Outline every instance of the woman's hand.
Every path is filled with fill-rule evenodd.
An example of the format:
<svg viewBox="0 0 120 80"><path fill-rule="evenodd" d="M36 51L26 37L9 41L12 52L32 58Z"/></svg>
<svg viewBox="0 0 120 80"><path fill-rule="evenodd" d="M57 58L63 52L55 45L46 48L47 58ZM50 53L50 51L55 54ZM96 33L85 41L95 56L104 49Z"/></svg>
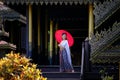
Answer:
<svg viewBox="0 0 120 80"><path fill-rule="evenodd" d="M57 45L60 47L60 44Z"/></svg>
<svg viewBox="0 0 120 80"><path fill-rule="evenodd" d="M62 50L65 48L59 44L58 47L59 45L61 51Z"/></svg>

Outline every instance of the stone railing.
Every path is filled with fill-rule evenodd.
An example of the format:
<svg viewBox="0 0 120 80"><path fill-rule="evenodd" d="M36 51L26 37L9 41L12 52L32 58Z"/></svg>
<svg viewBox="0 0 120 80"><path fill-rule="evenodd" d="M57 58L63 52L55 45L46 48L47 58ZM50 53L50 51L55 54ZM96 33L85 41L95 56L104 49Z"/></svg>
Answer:
<svg viewBox="0 0 120 80"><path fill-rule="evenodd" d="M107 0L102 3L100 2L94 2L94 11L93 12L95 16L95 28L97 28L100 24L106 20L120 8L120 0Z"/></svg>
<svg viewBox="0 0 120 80"><path fill-rule="evenodd" d="M109 28L107 31L105 28L103 32L102 30L99 34L97 31L94 35L92 35L91 41L90 39L91 49L91 55L93 53L97 53L99 50L99 52L104 50L104 48L105 48L109 45L113 43L117 38L120 38L120 21L119 23L115 22L112 27L113 28Z"/></svg>

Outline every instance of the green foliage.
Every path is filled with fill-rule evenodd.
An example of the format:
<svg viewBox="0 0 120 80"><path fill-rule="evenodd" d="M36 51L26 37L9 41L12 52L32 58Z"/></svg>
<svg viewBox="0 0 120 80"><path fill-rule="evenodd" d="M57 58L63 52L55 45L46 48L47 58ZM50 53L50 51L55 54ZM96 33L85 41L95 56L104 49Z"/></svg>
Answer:
<svg viewBox="0 0 120 80"><path fill-rule="evenodd" d="M103 69L98 72L101 74L101 79L104 80L113 80L113 75L111 76L110 77L106 71L106 68Z"/></svg>

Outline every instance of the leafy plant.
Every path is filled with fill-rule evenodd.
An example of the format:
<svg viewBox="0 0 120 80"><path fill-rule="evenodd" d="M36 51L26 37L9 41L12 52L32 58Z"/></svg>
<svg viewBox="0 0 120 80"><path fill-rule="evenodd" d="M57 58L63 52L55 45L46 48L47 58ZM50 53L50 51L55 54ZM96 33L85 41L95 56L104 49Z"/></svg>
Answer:
<svg viewBox="0 0 120 80"><path fill-rule="evenodd" d="M11 52L12 53L6 54L6 56L0 59L0 80L47 80L47 78L44 78L42 75L41 70L37 69L37 65L32 63L30 63L30 59L27 58L23 56L19 56L21 55L19 53L15 53Z"/></svg>
<svg viewBox="0 0 120 80"><path fill-rule="evenodd" d="M113 75L111 76L110 77L106 71L106 68L103 69L98 72L102 75L101 76L102 80L113 80Z"/></svg>

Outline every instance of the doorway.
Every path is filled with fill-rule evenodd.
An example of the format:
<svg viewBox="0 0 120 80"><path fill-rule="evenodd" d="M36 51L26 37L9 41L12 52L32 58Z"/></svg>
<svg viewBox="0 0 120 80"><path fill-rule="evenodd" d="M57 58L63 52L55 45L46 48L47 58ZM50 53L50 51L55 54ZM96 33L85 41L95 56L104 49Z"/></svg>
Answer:
<svg viewBox="0 0 120 80"><path fill-rule="evenodd" d="M56 45L56 41L54 35L55 35L55 31L59 29L63 29L68 31L73 36L74 40L75 41L73 46L69 49L71 49L72 61L73 65L77 65L76 66L81 64L81 59L82 47L82 43L88 35L88 5L64 5L65 4L61 5L44 5L40 6L40 12L41 34L41 51L40 55L36 55L40 57L40 60L37 62L40 64L55 65L59 65L59 49L55 47ZM49 51L50 45L50 21L53 21L53 47L52 56L50 59L50 49ZM35 10L37 9L34 9L39 7L37 6L33 6L33 14L34 16L37 15L36 13ZM36 19L34 19L34 25L36 24L37 16L36 17ZM36 27L35 36L37 33L37 29ZM40 61L44 61L45 62L40 62ZM36 59L36 57L33 58ZM34 44L36 41L35 39L35 41ZM56 52L57 49L57 54ZM57 28L56 26L57 24ZM47 31L46 29L47 27ZM46 45L47 43L47 47Z"/></svg>

